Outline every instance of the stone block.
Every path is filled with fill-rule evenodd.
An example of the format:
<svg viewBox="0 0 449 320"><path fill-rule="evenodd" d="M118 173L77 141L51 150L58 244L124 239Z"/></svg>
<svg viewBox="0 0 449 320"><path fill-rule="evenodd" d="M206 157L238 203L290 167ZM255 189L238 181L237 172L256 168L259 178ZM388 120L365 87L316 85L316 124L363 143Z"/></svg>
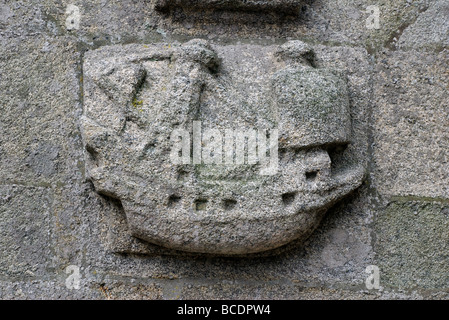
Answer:
<svg viewBox="0 0 449 320"><path fill-rule="evenodd" d="M386 51L377 57L376 74L375 78L373 119L374 141L373 145L375 177L374 185L382 195L418 196L422 197L449 198L449 178L447 171L449 160L447 151L449 147L449 68L447 62L449 58L449 53L446 49L438 53L432 52L418 52L413 50L408 52L392 51Z"/></svg>
<svg viewBox="0 0 449 320"><path fill-rule="evenodd" d="M396 200L379 213L375 220L374 227L375 240L374 249L376 253L375 264L380 268L380 281L382 287L406 290L417 289L447 290L449 281L449 255L448 251L449 227L449 202L437 202L409 201L405 198Z"/></svg>

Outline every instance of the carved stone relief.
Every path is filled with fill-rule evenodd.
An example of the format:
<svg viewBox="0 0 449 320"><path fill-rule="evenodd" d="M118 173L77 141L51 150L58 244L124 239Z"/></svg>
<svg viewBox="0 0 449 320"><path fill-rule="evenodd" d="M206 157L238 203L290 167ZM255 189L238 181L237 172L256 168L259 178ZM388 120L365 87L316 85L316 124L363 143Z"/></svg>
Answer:
<svg viewBox="0 0 449 320"><path fill-rule="evenodd" d="M365 106L357 104L357 96L363 94L367 79L354 68L350 71L341 60L346 55L320 45L318 52L301 41L289 41L282 45L238 44L215 44L196 39L183 43L167 43L104 47L87 53L84 60L84 111L82 129L86 152L87 173L97 192L113 199L123 212L105 218L108 229L108 241L111 249L118 252L171 254L175 251L222 255L244 255L269 251L294 241L301 243L313 232L328 209L362 183L365 172L366 135L363 121ZM348 60L360 59L360 54L349 50Z"/></svg>

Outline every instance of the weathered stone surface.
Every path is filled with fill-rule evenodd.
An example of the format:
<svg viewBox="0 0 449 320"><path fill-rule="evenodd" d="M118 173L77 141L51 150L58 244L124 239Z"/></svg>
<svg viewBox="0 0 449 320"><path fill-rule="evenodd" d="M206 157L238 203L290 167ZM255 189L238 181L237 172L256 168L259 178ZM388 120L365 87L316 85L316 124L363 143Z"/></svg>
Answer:
<svg viewBox="0 0 449 320"><path fill-rule="evenodd" d="M23 277L27 278L41 277L51 270L52 264L52 248L53 236L51 232L52 216L51 218L52 196L52 191L45 188L40 188L20 186L10 186L0 185L0 228L2 231L0 239L0 245L2 249L0 255L0 275L12 277Z"/></svg>
<svg viewBox="0 0 449 320"><path fill-rule="evenodd" d="M157 0L156 4L156 8L160 10L167 9L170 7L202 8L226 9L239 10L255 10L259 11L274 10L289 11L292 13L299 10L302 0L231 0Z"/></svg>
<svg viewBox="0 0 449 320"><path fill-rule="evenodd" d="M347 45L352 44L368 48L373 51L386 46L395 48L404 29L411 25L421 13L426 10L433 1L424 0L402 1L379 0L374 3L369 0L347 0L337 1L315 0L304 0L298 15L294 10L277 14L271 11L269 14L245 12L230 13L224 10L190 10L186 8L178 8L166 15L162 15L157 21L158 30L175 34L188 35L192 37L204 36L210 39L233 38L238 34L244 39L263 39L267 38L275 40L281 38L303 38ZM366 24L373 12L368 9L372 6L376 6L379 10L379 29L368 28Z"/></svg>
<svg viewBox="0 0 449 320"><path fill-rule="evenodd" d="M446 243L447 179L447 49L448 43L447 0L377 0L303 0L299 11L273 10L234 10L172 6L166 11L155 10L156 1L140 0L16 0L2 0L0 4L0 187L0 299L7 299L202 299L207 298L364 299L448 299ZM342 163L358 164L360 159L369 159L369 179L357 191L330 209L314 233L300 247L294 241L270 253L246 259L213 257L184 253L152 245L131 235L123 208L118 202L97 194L90 182L84 180L84 156L79 127L83 100L82 60L85 51L108 45L136 43L136 47L161 43L184 43L193 38L209 39L224 64L229 67L235 62L233 83L248 90L245 76L252 64L256 77L264 78L264 65L256 62L264 52L251 52L252 48L278 47L288 39L300 39L313 45L319 69L346 69L352 124L350 139L364 147L353 152L359 155ZM81 266L81 288L70 290L65 286L67 265ZM379 264L381 290L367 290L365 267ZM380 29L368 29L366 23L371 5L377 5L380 11ZM76 5L80 11L79 28L66 28L72 17L67 13L68 5ZM372 136L367 139L365 127L372 120ZM346 135L337 131L323 136L331 139ZM327 164L322 153L315 164ZM243 59L238 52L251 53Z"/></svg>
<svg viewBox="0 0 449 320"><path fill-rule="evenodd" d="M102 293L83 289L77 290L68 290L64 285L64 281L50 280L30 280L28 281L0 281L0 296L2 300L47 300L50 296L52 300L65 299L63 300L80 299L100 299Z"/></svg>
<svg viewBox="0 0 449 320"><path fill-rule="evenodd" d="M163 299L163 292L161 286L153 283L135 283L130 285L129 283L118 281L108 281L97 286L98 290L102 295L101 299L110 300L159 300Z"/></svg>
<svg viewBox="0 0 449 320"><path fill-rule="evenodd" d="M94 281L84 282L82 286L78 289L70 289L66 288L64 279L58 279L56 280L39 280L8 282L0 281L0 297L4 300L48 300L49 295L54 300L140 300L155 300L163 298L161 288L156 284L147 282L130 284L122 281L112 280Z"/></svg>
<svg viewBox="0 0 449 320"><path fill-rule="evenodd" d="M272 39L299 38L372 48L379 48L385 45L392 46L396 45L403 31L413 23L421 12L425 11L434 1L425 0L403 1L380 0L374 3L370 0L346 0L338 1L316 0L303 0L299 15L287 15L283 12L239 12L200 10L193 11L185 8L175 8L168 16L154 10L154 1L116 0L104 2L100 1L79 0L75 2L67 0L22 0L18 1L4 1L0 8L5 20L0 21L0 34L13 37L42 35L57 36L71 36L87 46L150 41L166 39L176 39L181 36L231 39ZM78 30L67 30L66 23L68 18L67 7L71 4L80 8L80 25ZM380 29L368 29L365 24L370 15L366 8L376 4L380 10Z"/></svg>
<svg viewBox="0 0 449 320"><path fill-rule="evenodd" d="M134 236L168 248L192 252L222 254L245 254L273 249L296 239L305 239L317 225L326 209L360 184L364 175L363 142L351 138L351 116L347 80L344 74L316 68L314 59L309 61L309 66L301 63L302 56L314 55L301 42L290 42L283 46L220 46L215 49L205 41L193 40L181 46L168 44L144 46L111 47L86 53L84 68L85 104L83 127L88 173L98 192L121 201L129 229ZM272 174L266 175L260 152L258 162L239 164L232 156L230 164L224 162L219 150L218 164L208 164L203 150L203 162L194 163L187 154L188 163L174 163L171 155L173 131L181 129L190 131L196 120L204 127L223 130L279 129L280 160ZM259 150L265 147L259 132ZM202 142L207 145L205 134L204 128ZM258 59L257 65L249 63Z"/></svg>
<svg viewBox="0 0 449 320"><path fill-rule="evenodd" d="M376 236L375 244L376 258L376 263L379 267L382 284L385 287L405 289L419 288L434 289L447 289L449 281L449 256L448 252L449 208L449 203L411 201L401 200L392 203L376 218L374 231Z"/></svg>
<svg viewBox="0 0 449 320"><path fill-rule="evenodd" d="M369 225L368 215L370 206L365 203L366 196L357 192L350 199L331 209L311 237L300 247L293 243L279 250L276 255L240 259L233 257L208 257L171 252L167 253L161 250L131 251L128 247L126 252L146 253L151 255L121 255L105 253L97 243L90 244L96 235L89 235L81 265L89 269L90 277L102 279L109 276L113 279L153 279L157 283L163 284L165 298L179 296L181 289L195 283L207 283L212 285L217 281L251 282L258 285L267 281L290 282L307 287L345 287L349 284L357 290L365 289L364 283L367 276L365 272L366 266L373 264L373 250L371 246L371 229ZM89 220L94 229L104 228L102 220L97 222ZM91 214L86 214L86 219L90 219ZM241 294L248 292L246 287ZM104 201L105 206L110 202Z"/></svg>
<svg viewBox="0 0 449 320"><path fill-rule="evenodd" d="M338 300L373 300L379 297L373 292L354 291L333 289L317 288L305 288L293 283L286 284L274 282L261 285L250 283L244 283L230 281L224 282L216 284L190 285L182 290L181 299L211 299L224 300L229 299L242 300L250 300L254 299L259 300Z"/></svg>
<svg viewBox="0 0 449 320"><path fill-rule="evenodd" d="M416 21L405 29L398 42L398 46L405 49L410 48L418 48L441 49L449 46L449 22L448 18L449 12L449 3L444 0L439 0L433 2L427 10L417 17Z"/></svg>
<svg viewBox="0 0 449 320"><path fill-rule="evenodd" d="M373 114L374 139L375 185L383 195L411 195L436 198L449 196L449 176L447 172L448 164L449 132L448 95L449 71L448 65L449 53L446 49L439 53L427 52L395 52L387 51L380 55L377 60L374 97L376 104Z"/></svg>
<svg viewBox="0 0 449 320"><path fill-rule="evenodd" d="M31 39L2 41L0 59L1 80L0 85L1 102L0 125L0 181L4 183L28 183L32 185L49 186L58 182L64 183L81 178L81 163L76 161L82 160L80 150L76 148L81 141L77 125L82 109L80 103L79 81L77 77L79 57L74 43L67 39L61 39L61 42L41 37Z"/></svg>

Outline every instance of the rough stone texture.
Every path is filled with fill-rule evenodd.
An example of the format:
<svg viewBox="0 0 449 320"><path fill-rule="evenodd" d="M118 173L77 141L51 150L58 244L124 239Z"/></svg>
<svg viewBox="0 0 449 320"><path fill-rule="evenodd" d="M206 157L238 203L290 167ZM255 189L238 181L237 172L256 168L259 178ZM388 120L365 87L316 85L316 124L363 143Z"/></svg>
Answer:
<svg viewBox="0 0 449 320"><path fill-rule="evenodd" d="M447 18L449 14L449 2L442 0L434 2L427 10L417 17L416 21L404 30L398 44L399 48L422 48L441 49L449 45L449 21Z"/></svg>
<svg viewBox="0 0 449 320"><path fill-rule="evenodd" d="M163 13L155 10L156 1L132 0L94 1L80 0L1 0L0 5L0 173L0 299L180 299L184 298L361 299L448 299L447 264L447 207L448 77L448 45L447 0L381 0L374 3L369 0L303 0L299 14L287 14L281 11L256 12L172 7ZM122 209L108 197L98 195L87 178L80 124L83 107L83 60L87 52L108 45L153 45L157 43L184 43L194 38L208 39L216 46L224 48L228 45L279 46L289 40L302 40L312 46L323 67L347 70L349 83L357 89L349 101L365 112L350 115L360 126L353 127L361 141L369 141L369 149L359 157L368 159L369 177L359 189L329 210L316 230L303 245L291 243L271 256L248 259L191 256L150 247L129 236ZM366 267L373 264L380 266L380 290L369 290L365 288ZM67 265L79 265L81 274L80 290L71 290L65 287ZM68 4L79 6L81 15L80 29L66 30ZM376 3L380 10L380 29L366 29L367 7ZM368 139L361 134L368 123L371 129ZM131 252L140 254L125 254L112 252Z"/></svg>
<svg viewBox="0 0 449 320"><path fill-rule="evenodd" d="M448 93L449 85L449 53L447 49L440 52L396 52L386 51L379 54L376 68L375 93L376 106L373 115L373 121L375 145L374 151L375 173L375 184L381 194L392 195L410 195L437 198L447 198L449 194L449 176L447 172L449 160L447 152L449 145L449 97Z"/></svg>
<svg viewBox="0 0 449 320"><path fill-rule="evenodd" d="M448 233L449 227L449 203L407 201L402 199L393 202L381 213L375 225L374 231L376 235L375 247L376 255L376 262L382 270L382 282L385 287L399 288L403 290L420 288L433 289L446 289L449 275Z"/></svg>
<svg viewBox="0 0 449 320"><path fill-rule="evenodd" d="M262 11L277 10L297 12L301 4L301 0L248 0L178 0L158 0L156 3L156 9L162 10L166 10L172 7L197 8L210 8L217 9L240 10Z"/></svg>
<svg viewBox="0 0 449 320"><path fill-rule="evenodd" d="M79 290L68 290L65 286L61 286L61 280L63 284L65 279L59 279L55 281L43 281L39 280L8 282L0 282L0 294L3 300L48 300L51 295L51 299L64 300L79 300L83 299L98 300L159 300L163 298L160 286L154 283L138 283L134 282L130 283L117 280L108 280L100 282L93 282L83 285Z"/></svg>
<svg viewBox="0 0 449 320"><path fill-rule="evenodd" d="M51 218L52 197L51 190L41 188L18 186L0 186L1 196L0 227L2 231L2 235L0 244L2 248L0 259L0 275L10 277L43 277L51 270L53 255L52 250L53 234L49 232L51 229Z"/></svg>
<svg viewBox="0 0 449 320"><path fill-rule="evenodd" d="M352 139L351 113L363 115L364 105L350 105L349 99L361 94L355 85L348 86L347 76L340 71L310 66L297 60L303 55L313 55L312 49L306 49L302 42L290 42L282 46L228 45L214 47L205 41L193 40L180 46L175 44L116 46L88 52L84 58L84 111L82 129L85 143L88 174L98 192L121 201L130 233L138 238L172 249L192 252L233 255L259 252L277 248L293 240L304 240L316 227L326 209L359 186L364 176L364 132L359 130L364 124L353 118L356 138ZM272 159L266 169L259 151L257 162L240 165L232 155L231 164L223 164L223 146L213 148L219 154L218 163L209 164L204 150L207 146L206 131L212 128L222 130L214 137L221 140L228 128L235 130L279 130L279 164L271 171ZM194 121L201 121L203 151L201 165L190 164L190 137L187 153L188 163L174 163L170 151L173 147L173 129L191 131ZM267 149L258 132L259 148ZM322 48L323 52L333 50Z"/></svg>
<svg viewBox="0 0 449 320"><path fill-rule="evenodd" d="M355 292L335 289L315 288L306 288L293 284L276 284L278 283L264 284L236 283L232 281L211 285L192 285L186 288L180 297L183 299L197 299L224 300L229 298L250 300L253 299L290 300L334 300L338 299L351 300L370 300L377 299L376 293L363 292L362 290Z"/></svg>
<svg viewBox="0 0 449 320"><path fill-rule="evenodd" d="M76 44L68 39L53 39L42 37L28 39L20 39L2 40L0 64L1 76L0 89L2 93L2 112L0 122L0 162L2 169L0 176L2 183L15 183L48 187L56 182L65 183L78 179L83 165L76 157L81 151L73 147L80 143L80 136L76 126L76 120L80 117L78 65L80 57L75 48Z"/></svg>
<svg viewBox="0 0 449 320"><path fill-rule="evenodd" d="M305 39L365 47L370 48L388 46L395 46L404 29L413 25L419 14L431 7L437 0L421 0L399 1L381 0L374 3L370 0L342 0L338 1L318 0L303 0L299 15L289 15L273 12L264 13L256 12L231 12L224 10L194 10L175 8L165 15L155 11L156 0L144 0L140 1L130 0L95 1L77 0L23 0L15 1L3 0L0 4L2 15L0 22L0 35L20 37L44 34L54 37L72 35L82 43L92 46L119 43L143 42L158 39L170 39L188 36L193 37L240 39L241 41L263 39L277 40L288 38ZM69 3L80 7L81 21L79 30L67 30L65 25L67 17L66 10ZM366 29L366 21L370 15L367 11L367 7L374 4L378 5L381 13L381 29Z"/></svg>

